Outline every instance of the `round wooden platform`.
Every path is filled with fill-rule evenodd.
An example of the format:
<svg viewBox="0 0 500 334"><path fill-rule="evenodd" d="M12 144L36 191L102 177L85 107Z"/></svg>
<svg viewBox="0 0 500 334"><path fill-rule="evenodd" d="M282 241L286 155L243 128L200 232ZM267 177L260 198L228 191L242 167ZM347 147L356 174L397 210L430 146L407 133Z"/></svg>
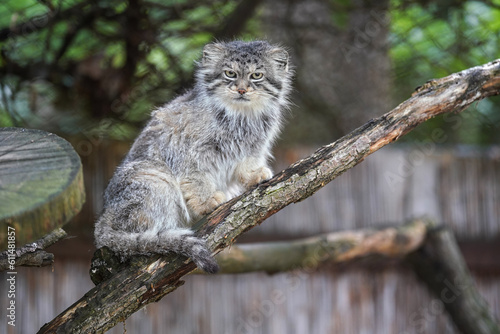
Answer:
<svg viewBox="0 0 500 334"><path fill-rule="evenodd" d="M69 143L63 139L53 134L38 130L15 128L0 128L0 227L0 251L7 249L8 242L7 233L15 230L15 241L16 247L35 241L56 228L63 225L79 212L85 200L82 169L80 158Z"/></svg>

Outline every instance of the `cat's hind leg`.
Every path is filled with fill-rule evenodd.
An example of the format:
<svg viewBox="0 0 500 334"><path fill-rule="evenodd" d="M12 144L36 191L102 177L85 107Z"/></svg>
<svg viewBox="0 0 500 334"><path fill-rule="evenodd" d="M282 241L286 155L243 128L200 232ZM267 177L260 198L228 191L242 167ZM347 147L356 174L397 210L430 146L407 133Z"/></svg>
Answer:
<svg viewBox="0 0 500 334"><path fill-rule="evenodd" d="M95 234L97 247L107 246L124 259L134 255L167 254L172 251L190 257L202 270L213 273L218 270L217 264L205 244L204 240L195 236L193 231L187 227L190 221L189 213L179 186L176 180L169 170L157 165L145 162L139 166L136 162L130 166L123 166L113 179L108 187L106 196L107 202L103 213L96 223Z"/></svg>

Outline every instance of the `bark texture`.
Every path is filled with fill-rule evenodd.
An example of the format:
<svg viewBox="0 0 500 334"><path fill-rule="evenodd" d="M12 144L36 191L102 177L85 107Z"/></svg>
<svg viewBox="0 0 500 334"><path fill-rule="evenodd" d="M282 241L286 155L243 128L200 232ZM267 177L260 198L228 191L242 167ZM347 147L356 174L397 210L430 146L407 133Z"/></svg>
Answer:
<svg viewBox="0 0 500 334"><path fill-rule="evenodd" d="M369 122L333 143L322 147L309 157L295 163L272 178L230 201L222 205L196 225L198 234L205 237L209 246L216 253L232 244L239 235L259 224L268 217L289 204L303 200L345 171L360 163L365 157L397 139L431 117L448 112L460 112L472 103L487 97L500 94L500 60L463 71L438 80L431 81L418 89L412 97L388 113ZM157 301L182 284L181 278L195 269L194 264L186 258L174 255L163 257L157 256L135 258L122 270L98 285L49 323L42 327L39 333L104 332L149 303Z"/></svg>

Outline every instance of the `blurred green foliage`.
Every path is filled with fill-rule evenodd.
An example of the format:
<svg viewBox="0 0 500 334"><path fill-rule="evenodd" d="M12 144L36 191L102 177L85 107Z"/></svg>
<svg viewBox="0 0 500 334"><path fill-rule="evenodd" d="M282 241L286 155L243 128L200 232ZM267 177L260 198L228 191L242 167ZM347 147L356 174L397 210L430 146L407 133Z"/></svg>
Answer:
<svg viewBox="0 0 500 334"><path fill-rule="evenodd" d="M446 76L452 73L489 62L500 57L500 1L438 1L425 4L399 0L394 2L391 14L390 56L393 64L394 101L403 101L412 90L428 80ZM425 123L403 140L424 140L429 137L433 129L439 128L446 132L447 143L482 144L500 143L500 97L493 97L479 102L470 107L468 111L454 116L453 127L449 117L437 117Z"/></svg>
<svg viewBox="0 0 500 334"><path fill-rule="evenodd" d="M109 1L63 0L42 1L30 0L13 0L0 3L0 46L2 53L0 60L0 93L2 98L0 105L0 126L25 126L43 128L55 132L71 134L87 133L91 135L102 134L117 139L131 139L154 107L164 103L187 87L191 82L195 62L199 57L202 46L216 36L226 17L234 11L239 2L231 1L191 1L185 0L163 1L131 1L113 0Z"/></svg>
<svg viewBox="0 0 500 334"><path fill-rule="evenodd" d="M215 38L258 38L265 35L259 20L259 10L254 7L247 9L238 7L249 6L249 2L222 0L202 1L180 0L161 1L83 0L5 0L0 5L0 126L25 126L42 128L55 132L71 134L87 133L100 134L119 139L129 139L135 136L153 108L164 103L190 86L195 62L200 56L202 46ZM398 103L406 99L416 87L429 80L491 61L499 57L500 43L500 1L417 1L391 0L391 25L388 51L392 62L393 101ZM428 122L412 133L407 140L421 140L428 137L433 128L439 127L446 131L448 143L487 144L500 142L500 98L492 98L471 106L478 111L460 114L460 126L450 126L446 118L439 117ZM335 11L331 16L338 26L347 27L347 15ZM234 23L244 11L255 10L249 18L242 18L243 27L234 27ZM349 1L337 0L332 8L349 10Z"/></svg>

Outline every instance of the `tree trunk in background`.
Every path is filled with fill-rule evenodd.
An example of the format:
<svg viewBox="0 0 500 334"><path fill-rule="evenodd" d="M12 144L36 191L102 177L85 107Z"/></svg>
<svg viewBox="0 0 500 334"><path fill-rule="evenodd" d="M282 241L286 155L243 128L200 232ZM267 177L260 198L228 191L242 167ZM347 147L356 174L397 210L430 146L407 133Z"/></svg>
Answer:
<svg viewBox="0 0 500 334"><path fill-rule="evenodd" d="M287 125L287 130L283 137L286 143L293 142L308 143L330 141L350 131L390 108L390 61L388 55L388 45L389 19L387 9L390 1L365 1L357 0L343 4L338 1L316 0L278 0L265 2L262 15L267 38L274 42L282 43L289 48L292 62L296 67L295 93L292 98L296 106L293 110L293 117Z"/></svg>

